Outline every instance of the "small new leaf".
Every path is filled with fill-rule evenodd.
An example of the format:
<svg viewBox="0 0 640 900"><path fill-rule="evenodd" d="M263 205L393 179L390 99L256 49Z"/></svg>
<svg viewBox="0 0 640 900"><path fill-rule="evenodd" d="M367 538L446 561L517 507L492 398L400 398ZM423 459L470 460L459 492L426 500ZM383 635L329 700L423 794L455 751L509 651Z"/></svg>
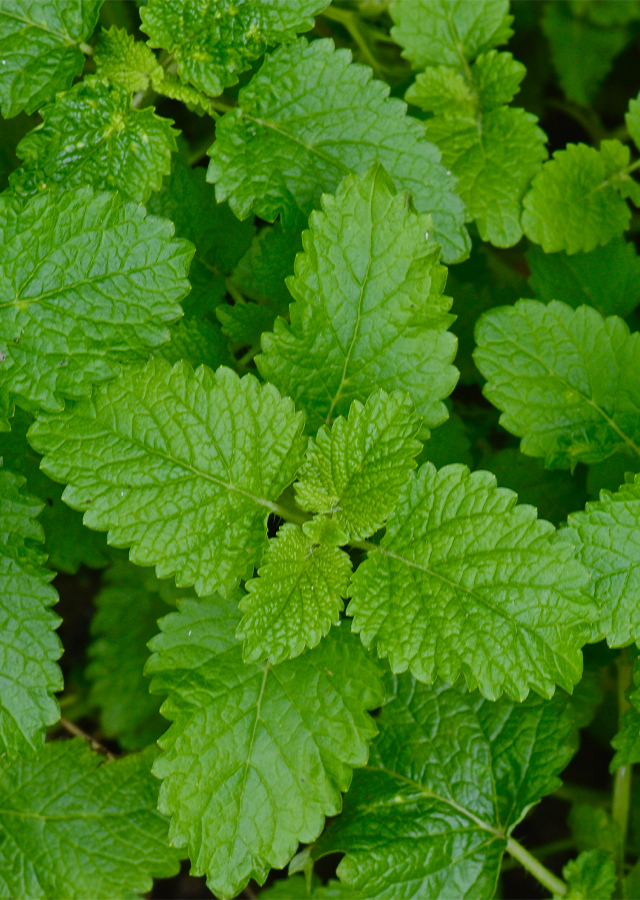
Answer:
<svg viewBox="0 0 640 900"><path fill-rule="evenodd" d="M12 118L23 110L32 113L52 98L57 91L65 90L82 70L84 58L80 46L91 34L96 24L102 0L36 0L12 0L0 6L0 109L3 117Z"/></svg>
<svg viewBox="0 0 640 900"><path fill-rule="evenodd" d="M0 763L4 757L41 750L45 727L56 722L59 717L58 704L52 695L63 688L62 674L55 661L62 655L62 646L54 631L60 620L49 609L58 599L57 593L49 584L54 574L43 566L45 558L36 545L44 539L42 529L35 519L43 505L36 498L23 494L20 490L24 480L0 468L0 667L2 677L0 687ZM0 870L0 891L2 883L2 874Z"/></svg>
<svg viewBox="0 0 640 900"><path fill-rule="evenodd" d="M216 127L216 140L210 151L208 179L215 183L218 200L227 200L238 217L244 219L251 211L271 222L281 214L286 225L301 214L307 217L324 192L334 192L347 173L364 173L377 161L385 168L398 188L410 194L418 212L432 214L434 238L441 244L444 259L449 263L468 255L469 241L464 225L464 205L455 192L455 181L440 163L440 151L425 139L423 125L406 115L406 104L388 97L389 87L372 79L372 69L352 63L348 50L335 50L331 40L300 41L281 48L266 58L262 68L240 92L238 108L224 115ZM286 95L282 95L282 84L288 84Z"/></svg>
<svg viewBox="0 0 640 900"><path fill-rule="evenodd" d="M178 362L172 369L164 359L152 358L147 365L128 366L116 380L94 390L93 397L58 416L41 416L30 430L29 441L45 457L41 467L54 479L69 484L63 499L72 507L83 511L86 526L109 532L109 542L116 547L131 547L131 560L139 565L155 565L159 578L175 575L179 586L193 585L201 596L217 590L232 591L239 581L252 575L267 543L266 521L270 512L278 512L274 502L295 476L304 456L303 416L270 385L261 386L252 375L241 380L230 369L220 368L216 374L202 365L195 373L187 363Z"/></svg>
<svg viewBox="0 0 640 900"><path fill-rule="evenodd" d="M161 47L169 51L177 62L178 72L183 81L214 97L238 81L238 75L249 68L252 61L262 55L269 46L293 40L297 34L311 29L314 24L314 16L327 6L327 0L245 0L239 3L232 0L150 0L141 10L142 28L149 35L151 47Z"/></svg>
<svg viewBox="0 0 640 900"><path fill-rule="evenodd" d="M20 197L24 198L56 186L68 189L87 183L96 189L116 189L127 199L145 202L151 193L161 187L163 176L170 172L172 152L176 150L176 130L171 127L172 120L157 116L152 108L136 109L132 107L130 92L116 83L110 87L97 77L87 77L66 93L58 94L54 103L40 111L44 121L22 139L16 152L25 162L10 176L10 185Z"/></svg>
<svg viewBox="0 0 640 900"><path fill-rule="evenodd" d="M593 308L582 306L575 310L563 303L521 300L512 307L501 307L483 314L476 328L475 363L487 381L484 390L486 397L501 410L500 424L510 432L522 438L521 449L527 455L542 457L549 468L573 468L577 462L598 463L621 449L640 456L640 336L630 333L625 321L614 316L605 319Z"/></svg>
<svg viewBox="0 0 640 900"><path fill-rule="evenodd" d="M0 388L8 389L25 409L57 411L64 407L64 399L88 396L92 385L114 376L120 363L148 356L150 349L170 339L166 325L181 316L180 299L189 291L186 275L193 250L186 241L173 239L173 224L146 214L144 207L124 202L118 194L81 188L61 193L47 193L22 205L8 193L0 197L0 232L4 249L0 267Z"/></svg>
<svg viewBox="0 0 640 900"><path fill-rule="evenodd" d="M488 900L493 897L501 861L510 833L531 806L560 785L557 777L573 753L574 724L568 697L560 693L549 702L533 696L520 705L504 698L494 703L466 690L461 684L425 686L405 675L395 680L393 693L376 719L380 733L373 745L369 765L356 773L341 816L331 823L312 852L315 858L337 851L347 853L337 868L341 880L364 896L384 900L461 897Z"/></svg>
<svg viewBox="0 0 640 900"><path fill-rule="evenodd" d="M249 580L246 585L248 593L240 602L240 608L245 614L239 626L238 636L244 639L244 659L248 662L257 662L267 658L272 665L297 656L307 647L315 647L332 626L338 622L347 591L352 569L349 555L335 546L318 543L297 526L286 523L270 542L257 578Z"/></svg>
<svg viewBox="0 0 640 900"><path fill-rule="evenodd" d="M439 248L425 237L431 222L411 209L406 196L398 193L381 166L373 166L364 176L347 176L335 196L324 195L321 212L312 213L309 232L304 233L305 252L296 257L295 275L286 282L296 302L290 308L291 325L278 318L273 333L264 333L257 363L261 374L308 412L310 428L314 430L335 416L347 414L353 400L364 402L374 389L403 390L410 395L426 426L433 427L446 419L447 411L442 401L454 388L458 372L451 364L455 354L456 340L447 330L451 299L442 294L447 271L438 262Z"/></svg>
<svg viewBox="0 0 640 900"><path fill-rule="evenodd" d="M537 519L534 507L517 504L517 494L498 487L490 472L471 472L462 465L449 465L440 470L426 462L404 490L379 547L371 550L352 578L350 613L366 647L376 643L380 656L388 657L393 672L409 670L419 679L431 684L437 676L453 684L462 672L470 688L477 688L491 700L505 693L521 702L532 689L549 698L558 684L570 691L580 678L582 670L581 646L591 638L597 609L584 590L588 582L588 572L574 558L574 547L558 539L551 523Z"/></svg>
<svg viewBox="0 0 640 900"><path fill-rule="evenodd" d="M419 425L410 398L399 392L389 395L380 391L371 395L364 407L357 401L353 401L348 419L338 418L330 430L323 426L315 441L310 442L306 462L299 474L299 480L295 487L297 503L305 510L333 516L350 540L361 540L382 527L393 509L415 463L415 458L423 447L415 438Z"/></svg>
<svg viewBox="0 0 640 900"><path fill-rule="evenodd" d="M151 81L160 82L164 79L164 71L153 53L146 43L137 40L125 30L113 26L100 32L100 38L95 50L94 59L99 77L121 86L131 93L148 90Z"/></svg>
<svg viewBox="0 0 640 900"><path fill-rule="evenodd" d="M612 858L602 850L594 849L582 853L576 859L569 862L563 869L563 876L567 883L567 892L562 895L554 894L554 900L611 900L617 882L615 864Z"/></svg>
<svg viewBox="0 0 640 900"><path fill-rule="evenodd" d="M364 766L368 757L367 742L377 731L366 711L380 705L383 695L377 667L344 623L312 651L273 667L242 662L241 644L234 638L239 619L235 602L182 602L179 612L161 620L162 633L150 643L154 653L148 665L154 691L169 695L161 712L174 723L159 742L164 751L153 770L163 781L158 808L172 817L171 836L173 845L187 846L194 874L208 873L208 886L223 900L236 896L251 877L263 884L270 867L281 868L289 862L300 842L314 841L322 830L325 816L338 814L355 766Z"/></svg>
<svg viewBox="0 0 640 900"><path fill-rule="evenodd" d="M0 897L82 900L88 898L137 897L151 890L153 877L166 878L175 874L179 867L179 856L169 844L167 822L157 811L158 781L151 775L150 766L156 751L152 749L103 764L104 758L92 751L84 740L78 739L46 743L37 759L0 759Z"/></svg>

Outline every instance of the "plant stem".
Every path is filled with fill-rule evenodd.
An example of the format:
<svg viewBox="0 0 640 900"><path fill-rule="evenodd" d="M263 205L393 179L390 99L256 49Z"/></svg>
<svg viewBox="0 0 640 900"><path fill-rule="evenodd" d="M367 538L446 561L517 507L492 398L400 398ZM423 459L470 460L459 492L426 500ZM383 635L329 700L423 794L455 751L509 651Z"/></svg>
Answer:
<svg viewBox="0 0 640 900"><path fill-rule="evenodd" d="M372 52L359 27L359 19L357 13L352 11L330 6L321 14L326 18L343 25L349 33L354 42L356 43L368 65L372 68L377 78L382 79L383 75L379 64Z"/></svg>
<svg viewBox="0 0 640 900"><path fill-rule="evenodd" d="M110 760L113 760L117 757L112 753L98 741L85 732L74 723L64 717L61 716L58 723L67 731L74 736L83 738L85 740L90 744L93 749L102 753Z"/></svg>
<svg viewBox="0 0 640 900"><path fill-rule="evenodd" d="M624 877L626 856L626 840L628 828L632 779L632 764L621 766L616 772L613 788L612 811L612 819L618 828L619 838L617 858L617 869L619 885ZM618 677L617 686L619 724L621 724L623 716L629 708L629 704L626 694L632 680L633 663L626 649L623 649L617 660Z"/></svg>
<svg viewBox="0 0 640 900"><path fill-rule="evenodd" d="M513 857L545 887L555 895L564 896L567 892L567 886L563 881L558 878L537 859L531 854L520 844L512 838L509 838L507 845L507 851Z"/></svg>
<svg viewBox="0 0 640 900"><path fill-rule="evenodd" d="M561 839L535 848L535 854L537 859L541 859L571 850L575 847L575 840L572 838ZM513 858L504 861L502 867L502 872L510 871L519 867L519 861Z"/></svg>

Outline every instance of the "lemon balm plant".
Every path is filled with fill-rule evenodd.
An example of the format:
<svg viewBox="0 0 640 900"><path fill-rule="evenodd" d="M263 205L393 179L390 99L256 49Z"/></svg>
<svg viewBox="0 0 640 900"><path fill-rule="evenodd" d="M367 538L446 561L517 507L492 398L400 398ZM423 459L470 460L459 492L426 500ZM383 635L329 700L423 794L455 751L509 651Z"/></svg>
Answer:
<svg viewBox="0 0 640 900"><path fill-rule="evenodd" d="M640 296L640 266L635 248L640 200L640 87L617 61L637 51L640 3L587 0L510 5L503 0L172 0L134 4L95 0L0 0L0 108L2 117L0 232L0 896L10 898L133 897L188 864L218 898L490 898L496 896L637 897L640 892L640 798L632 769L640 751L640 467L640 346L634 309ZM552 111L580 138L562 141L542 130Z"/></svg>

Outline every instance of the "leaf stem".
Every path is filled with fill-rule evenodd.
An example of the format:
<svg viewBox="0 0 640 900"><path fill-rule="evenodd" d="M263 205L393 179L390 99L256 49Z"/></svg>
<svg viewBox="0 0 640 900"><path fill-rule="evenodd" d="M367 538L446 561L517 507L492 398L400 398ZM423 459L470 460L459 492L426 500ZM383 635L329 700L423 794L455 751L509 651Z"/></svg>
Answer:
<svg viewBox="0 0 640 900"><path fill-rule="evenodd" d="M82 738L90 744L93 749L104 754L111 761L116 759L115 755L108 750L105 746L85 732L79 726L62 716L59 718L59 724L68 732L74 736Z"/></svg>
<svg viewBox="0 0 640 900"><path fill-rule="evenodd" d="M618 828L619 838L617 858L617 872L620 884L625 874L626 848L626 839L628 829L632 780L632 764L619 766L614 779L612 806L612 819ZM625 647L616 661L618 672L617 689L619 724L629 707L626 693L632 682L633 663Z"/></svg>
<svg viewBox="0 0 640 900"><path fill-rule="evenodd" d="M536 858L541 859L571 850L575 847L575 840L572 838L566 838L557 840L535 848ZM502 867L503 872L511 871L519 866L519 860L512 858L504 861Z"/></svg>
<svg viewBox="0 0 640 900"><path fill-rule="evenodd" d="M363 57L369 66L373 69L375 76L379 79L383 79L382 70L371 50L359 27L359 19L356 12L330 6L321 14L326 18L342 25L346 29L353 40L357 45Z"/></svg>
<svg viewBox="0 0 640 900"><path fill-rule="evenodd" d="M509 838L507 845L507 852L515 859L541 883L545 887L554 895L564 896L567 892L567 886L563 881L558 878L518 842L514 838Z"/></svg>

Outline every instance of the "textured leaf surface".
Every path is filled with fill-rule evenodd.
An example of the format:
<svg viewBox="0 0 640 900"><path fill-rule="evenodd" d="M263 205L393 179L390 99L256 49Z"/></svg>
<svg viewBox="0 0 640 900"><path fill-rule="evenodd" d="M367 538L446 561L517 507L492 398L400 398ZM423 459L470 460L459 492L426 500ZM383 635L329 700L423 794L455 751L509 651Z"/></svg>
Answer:
<svg viewBox="0 0 640 900"><path fill-rule="evenodd" d="M413 212L379 165L372 167L365 175L346 178L335 197L323 196L323 210L311 215L310 230L303 237L305 252L297 257L295 276L287 281L296 303L290 308L291 326L278 318L274 332L262 337L263 353L256 360L262 374L307 411L311 430L339 415L346 415L354 399L364 402L375 388L407 391L427 426L433 427L447 418L443 400L455 386L458 371L451 365L455 352L455 338L448 332L450 299L442 294L447 271L438 263L439 248L424 238L429 221Z"/></svg>
<svg viewBox="0 0 640 900"><path fill-rule="evenodd" d="M218 326L208 319L202 319L194 315L185 317L170 327L170 342L162 346L158 352L165 359L172 364L184 359L194 368L204 364L215 370L221 365L231 365L233 360L228 347L228 343Z"/></svg>
<svg viewBox="0 0 640 900"><path fill-rule="evenodd" d="M41 749L45 726L53 724L59 717L58 704L52 695L63 688L62 675L56 661L62 653L62 646L54 631L60 620L48 609L58 601L57 593L48 583L54 574L43 567L45 558L37 546L43 539L42 528L35 519L43 505L35 498L20 492L25 480L0 468L0 673L0 759L33 749Z"/></svg>
<svg viewBox="0 0 640 900"><path fill-rule="evenodd" d="M69 87L73 78L82 71L83 57L79 44L90 36L95 26L102 0L47 0L46 4L39 0L13 0L3 3L0 9L0 57L4 61L0 73L0 109L4 118L11 118L24 109L28 113L32 113L52 97L58 91Z"/></svg>
<svg viewBox="0 0 640 900"><path fill-rule="evenodd" d="M458 66L465 60L472 60L480 53L506 42L512 34L508 0L476 0L472 3L461 0L393 0L390 9L395 26L392 30L393 37L403 48L403 54L417 70L439 65Z"/></svg>
<svg viewBox="0 0 640 900"><path fill-rule="evenodd" d="M570 254L581 251L588 252L620 235L628 227L631 211L619 192L631 178L623 173L629 165L629 149L617 141L603 141L600 151L582 144L568 145L566 149L557 151L534 179L530 190L524 198L522 224L526 235L548 254L564 250Z"/></svg>
<svg viewBox="0 0 640 900"><path fill-rule="evenodd" d="M298 33L312 29L314 22L314 16L327 6L327 0L242 0L234 3L229 0L152 0L141 9L142 28L149 35L151 47L161 47L171 52L178 65L178 71L182 79L191 83L204 92L213 96L221 94L225 87L235 84L240 73L250 68L251 62L261 56L269 46L294 39Z"/></svg>
<svg viewBox="0 0 640 900"><path fill-rule="evenodd" d="M617 751L610 765L611 771L616 771L620 766L634 764L640 762L640 665L636 659L633 676L633 688L629 694L629 707L623 715L620 731L614 736L611 742L613 747Z"/></svg>
<svg viewBox="0 0 640 900"><path fill-rule="evenodd" d="M180 611L161 620L162 634L151 643L154 653L147 670L154 675L152 690L170 695L161 712L174 722L160 743L164 751L153 770L163 780L159 809L172 816L171 835L174 845L188 846L194 874L208 873L210 888L221 898L233 898L252 877L262 884L270 867L284 867L301 841L314 841L322 829L325 815L334 815L341 809L341 794L350 784L352 767L365 765L368 755L367 742L377 731L366 711L381 704L382 692L376 664L367 657L345 622L314 650L274 667L242 663L241 645L234 636L240 618L234 603L185 602Z"/></svg>
<svg viewBox="0 0 640 900"><path fill-rule="evenodd" d="M187 271L193 248L185 241L174 240L172 223L146 215L144 207L125 203L116 193L94 193L89 187L35 198L23 206L6 194L0 200L0 237L4 245L0 271L0 387L8 388L27 409L62 410L65 398L88 396L92 385L115 375L121 362L148 356L150 349L168 340L167 324L182 315L179 301L188 291Z"/></svg>
<svg viewBox="0 0 640 900"><path fill-rule="evenodd" d="M422 448L415 436L419 424L409 397L399 392L389 395L381 391L371 396L365 406L354 400L347 419L339 417L330 430L323 426L315 441L310 442L306 461L295 488L297 502L304 510L331 515L351 540L359 540L370 535L384 525L415 465L415 458Z"/></svg>
<svg viewBox="0 0 640 900"><path fill-rule="evenodd" d="M90 626L93 640L88 649L90 661L86 674L91 686L89 701L99 708L101 729L107 737L117 739L124 750L133 750L143 748L152 743L164 732L166 724L159 714L160 701L149 693L149 680L142 673L149 654L147 643L160 631L156 622L170 610L160 589L160 585L149 571L120 560L103 577L102 588L93 600L96 610Z"/></svg>
<svg viewBox="0 0 640 900"><path fill-rule="evenodd" d="M137 40L125 30L112 25L111 29L101 29L99 41L94 53L94 59L99 77L115 84L120 85L130 92L145 91L149 86L152 79L156 84L164 79L164 70L147 44Z"/></svg>
<svg viewBox="0 0 640 900"><path fill-rule="evenodd" d="M346 174L366 172L375 161L383 165L399 189L410 193L418 212L432 214L435 239L442 245L444 259L451 262L466 255L470 246L463 225L465 207L454 191L454 180L440 163L440 151L425 139L423 125L405 115L406 105L388 97L389 87L373 80L370 68L350 63L351 56L348 50L335 50L330 39L307 43L303 38L293 45L274 51L248 85L240 91L238 108L222 117L216 128L216 140L210 152L208 179L215 182L218 200L227 200L238 217L244 218L252 211L271 222L281 213L286 224L302 212L306 217L325 191L333 193Z"/></svg>
<svg viewBox="0 0 640 900"><path fill-rule="evenodd" d="M568 900L610 900L616 886L616 874L614 861L604 852L598 849L583 852L576 860L570 861L563 869L563 876L569 889L562 896ZM558 900L558 895L554 895L554 900Z"/></svg>
<svg viewBox="0 0 640 900"><path fill-rule="evenodd" d="M560 785L557 776L572 755L573 720L566 695L559 694L548 702L532 696L520 705L503 698L494 704L458 685L451 687L439 683L429 688L405 675L398 678L394 693L376 720L380 733L372 747L370 763L355 774L342 815L331 824L314 850L317 857L338 850L346 853L337 870L345 883L378 900L463 897L484 900L493 897L500 865L510 832L531 805Z"/></svg>
<svg viewBox="0 0 640 900"><path fill-rule="evenodd" d="M640 641L640 609L637 604L640 588L640 475L632 483L624 484L614 493L603 491L599 501L587 504L585 511L573 513L568 520L570 528L569 534L576 544L578 557L592 573L591 588L599 608L598 625L610 646L619 647Z"/></svg>
<svg viewBox="0 0 640 900"><path fill-rule="evenodd" d="M158 786L150 771L154 750L103 764L103 757L92 751L82 739L46 743L37 759L0 760L0 896L80 900L88 898L136 897L152 889L152 877L167 878L178 871L178 855L168 844L166 820L156 811Z"/></svg>
<svg viewBox="0 0 640 900"><path fill-rule="evenodd" d="M40 458L31 448L26 438L26 434L32 422L32 416L18 409L11 421L11 432L0 434L0 456L5 467L26 478L25 490L39 499L44 505L38 519L44 531L43 551L47 554L49 567L74 575L82 564L96 569L107 565L106 544L103 536L89 530L82 524L82 516L62 502L62 487L46 476L40 468Z"/></svg>
<svg viewBox="0 0 640 900"><path fill-rule="evenodd" d="M584 306L574 310L559 301L546 305L537 301L521 300L513 307L503 307L486 313L479 322L476 331L478 346L474 354L476 364L487 381L484 392L488 399L503 412L499 421L507 430L522 438L521 449L527 455L543 457L548 467L571 468L578 462L594 463L603 460L620 448L640 454L640 337L631 334L624 321L614 316L605 319L594 309Z"/></svg>
<svg viewBox="0 0 640 900"><path fill-rule="evenodd" d="M131 560L138 565L155 565L160 579L175 574L179 586L195 585L198 594L207 594L218 588L229 591L254 572L266 543L266 520L282 490L292 481L302 461L306 443L301 434L304 418L270 386L261 386L251 375L240 380L230 369L220 368L216 375L204 366L194 372L185 362L171 367L163 360L153 357L146 366L128 366L117 379L94 391L93 397L61 415L39 418L28 435L33 446L46 456L42 466L49 476L70 485L63 495L66 503L85 512L84 523L95 530L109 530L109 542L118 547L131 547Z"/></svg>
<svg viewBox="0 0 640 900"><path fill-rule="evenodd" d="M115 188L128 199L145 202L153 190L160 188L163 176L169 173L171 166L171 153L176 150L175 136L178 132L171 127L172 120L157 116L152 108L133 109L129 91L117 85L110 87L96 77L87 77L67 92L57 95L55 102L40 111L44 121L21 140L16 152L25 161L10 178L11 187L23 198L55 186L67 189L87 184L97 189Z"/></svg>
<svg viewBox="0 0 640 900"><path fill-rule="evenodd" d="M249 580L246 586L248 593L240 602L240 608L245 614L239 626L239 634L244 640L244 658L252 663L267 658L272 665L297 656L307 647L314 647L338 620L344 604L352 569L349 556L337 547L320 544L295 525L284 525L270 542L257 578Z"/></svg>
<svg viewBox="0 0 640 900"><path fill-rule="evenodd" d="M516 504L518 498L512 491L497 488L493 474L481 471L473 473L456 463L438 471L427 462L409 483L387 525L384 539L355 573L351 587L352 600L348 610L366 646L376 643L380 656L388 657L393 672L409 671L429 684L438 676L452 683L463 673L470 688L478 687L487 698L496 700L503 692L522 701L531 689L550 697L557 683L569 690L580 680L582 665L580 647L590 639L597 610L583 590L589 580L586 570L573 557L573 547L557 538L552 524L536 518L535 508Z"/></svg>
<svg viewBox="0 0 640 900"><path fill-rule="evenodd" d="M250 245L254 233L253 220L239 222L227 205L216 203L214 188L206 184L206 176L203 168L191 168L179 157L175 162L170 177L166 179L161 189L149 198L147 208L151 213L168 218L174 223L177 235L192 242L196 249L189 273L191 291L182 303L186 313L201 316L212 313L223 298L226 290L225 277L229 275Z"/></svg>
<svg viewBox="0 0 640 900"><path fill-rule="evenodd" d="M588 253L567 254L563 252L547 254L538 246L532 245L526 255L532 274L528 282L542 301L558 300L576 308L583 304L592 306L605 316L612 315L627 316L636 306L640 298L640 260L633 243L614 239L603 247L599 247Z"/></svg>

